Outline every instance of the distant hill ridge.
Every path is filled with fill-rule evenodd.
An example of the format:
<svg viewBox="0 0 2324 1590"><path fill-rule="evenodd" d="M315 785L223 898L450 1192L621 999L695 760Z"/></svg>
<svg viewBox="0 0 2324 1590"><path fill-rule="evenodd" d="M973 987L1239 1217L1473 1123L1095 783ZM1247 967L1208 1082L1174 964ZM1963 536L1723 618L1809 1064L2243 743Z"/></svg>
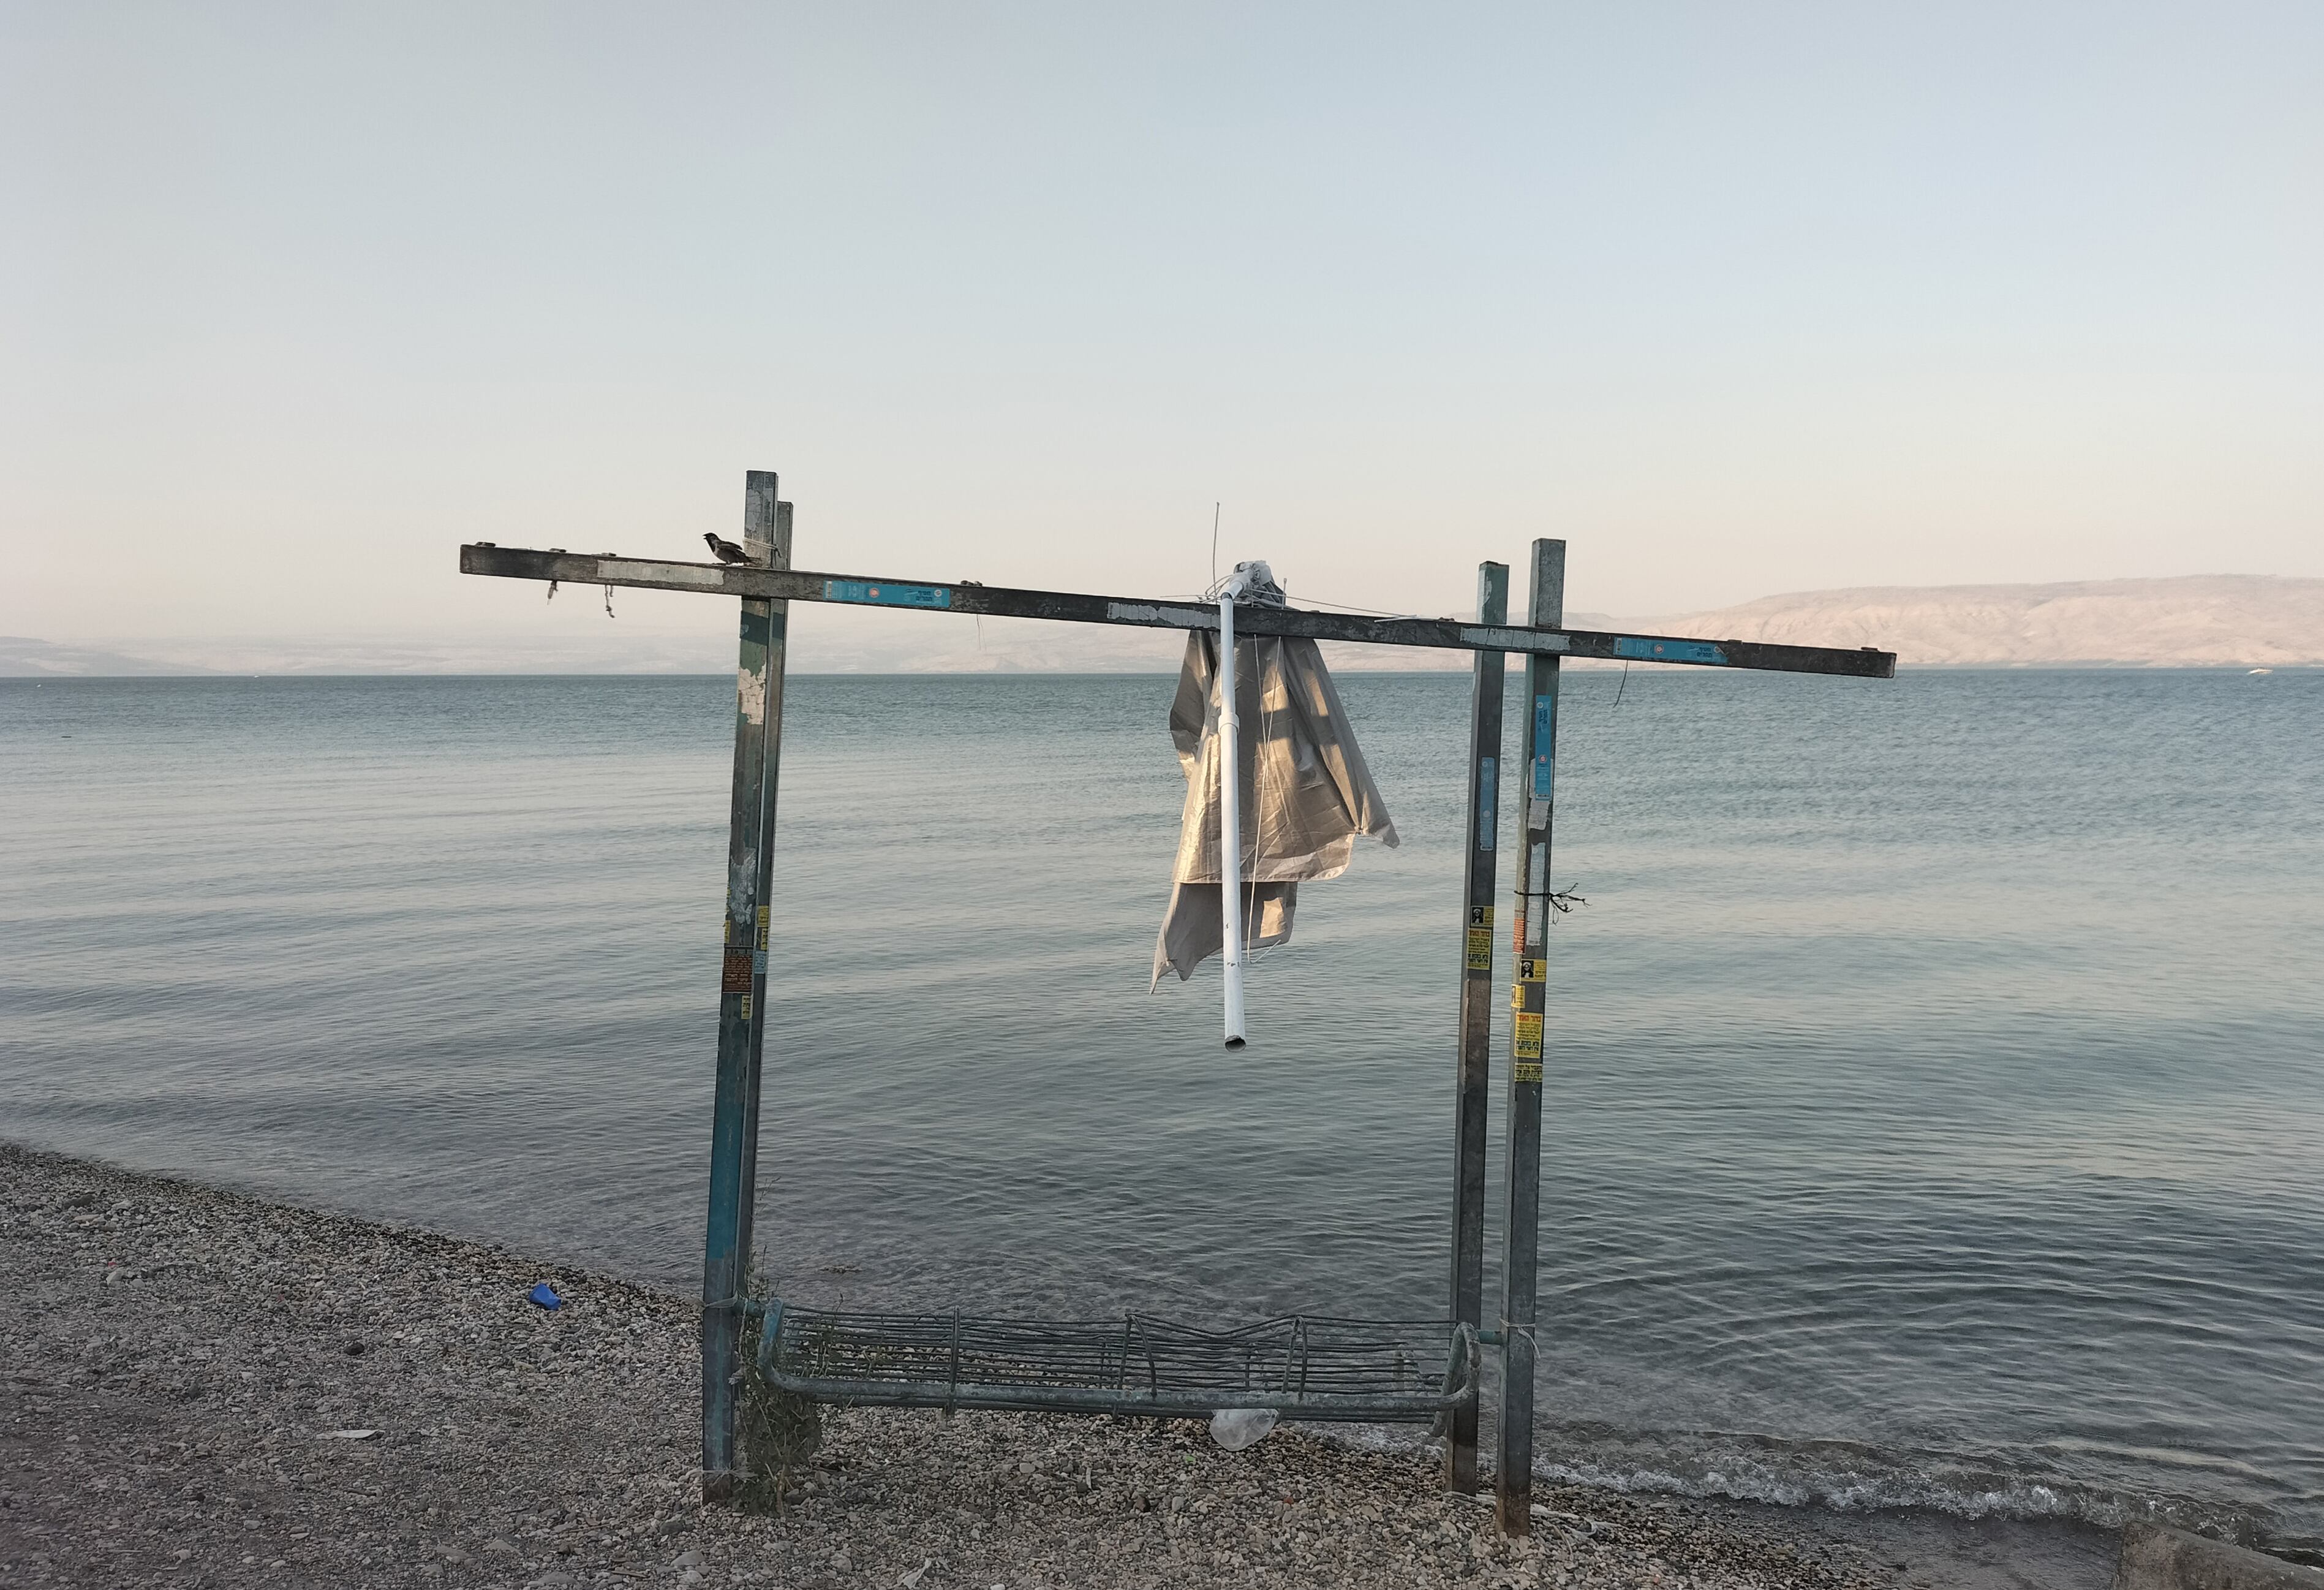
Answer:
<svg viewBox="0 0 2324 1590"><path fill-rule="evenodd" d="M1903 666L2023 665L2273 666L2324 665L2324 579L2224 575L2043 584L1853 588L1787 594L1706 612L1632 623L1659 633L1775 642L1848 647L1869 645L1896 652Z"/></svg>
<svg viewBox="0 0 2324 1590"><path fill-rule="evenodd" d="M2324 580L2246 575L2045 584L1857 588L1785 594L1706 612L1627 620L1575 611L1572 627L1895 651L1909 666L2324 666ZM715 673L732 667L732 639L721 633L668 636L611 623L585 633L501 633L371 639L138 640L133 655L103 642L74 646L0 636L0 677L64 678L224 672L262 675ZM790 666L799 673L1166 672L1176 670L1184 639L1168 632L859 610L809 625L797 614ZM1342 671L1467 669L1466 653L1333 643L1329 656Z"/></svg>

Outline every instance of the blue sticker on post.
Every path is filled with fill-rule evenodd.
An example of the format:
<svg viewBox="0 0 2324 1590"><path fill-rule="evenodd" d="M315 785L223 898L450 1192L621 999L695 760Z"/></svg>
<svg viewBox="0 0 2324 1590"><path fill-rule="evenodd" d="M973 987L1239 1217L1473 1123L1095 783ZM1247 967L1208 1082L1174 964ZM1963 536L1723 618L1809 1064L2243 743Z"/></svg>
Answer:
<svg viewBox="0 0 2324 1590"><path fill-rule="evenodd" d="M1535 698L1533 742L1532 793L1536 800L1553 799L1555 716L1555 698L1547 694Z"/></svg>
<svg viewBox="0 0 2324 1590"><path fill-rule="evenodd" d="M1489 852L1495 849L1497 825L1498 758L1483 757L1479 760L1479 783L1476 847L1480 851Z"/></svg>
<svg viewBox="0 0 2324 1590"><path fill-rule="evenodd" d="M951 606L951 592L946 587L897 583L830 579L825 582L825 598L830 601L941 609Z"/></svg>
<svg viewBox="0 0 2324 1590"><path fill-rule="evenodd" d="M1618 658L1672 662L1685 662L1722 665L1728 661L1721 648L1713 642L1679 640L1658 640L1642 637L1620 636L1616 639L1614 652Z"/></svg>

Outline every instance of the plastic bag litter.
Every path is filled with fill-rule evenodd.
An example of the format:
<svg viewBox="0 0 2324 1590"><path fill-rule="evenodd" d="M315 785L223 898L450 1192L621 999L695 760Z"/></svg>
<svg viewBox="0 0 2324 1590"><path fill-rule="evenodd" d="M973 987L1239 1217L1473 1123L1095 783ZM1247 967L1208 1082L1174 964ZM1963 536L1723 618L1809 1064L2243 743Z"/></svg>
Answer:
<svg viewBox="0 0 2324 1590"><path fill-rule="evenodd" d="M1278 1421L1277 1410L1267 1408L1241 1408L1217 1410L1210 1422L1210 1434L1214 1442L1224 1450L1240 1451L1256 1445L1271 1432Z"/></svg>
<svg viewBox="0 0 2324 1590"><path fill-rule="evenodd" d="M562 1300L552 1286L545 1280L537 1283L528 1294L529 1300L542 1308L553 1310L561 1308Z"/></svg>

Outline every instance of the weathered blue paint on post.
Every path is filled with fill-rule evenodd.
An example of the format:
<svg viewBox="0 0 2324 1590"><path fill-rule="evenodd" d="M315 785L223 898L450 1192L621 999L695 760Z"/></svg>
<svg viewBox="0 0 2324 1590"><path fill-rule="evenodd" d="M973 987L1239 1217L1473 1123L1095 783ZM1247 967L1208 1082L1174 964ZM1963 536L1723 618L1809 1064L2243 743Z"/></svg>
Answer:
<svg viewBox="0 0 2324 1590"><path fill-rule="evenodd" d="M1473 659L1469 810L1474 815L1464 865L1462 962L1454 1114L1455 1174L1450 1280L1450 1316L1455 1326L1477 1327L1481 1324L1488 1108L1489 1105L1498 788L1502 733L1505 653L1483 649ZM1447 1413L1445 1484L1451 1490L1472 1493L1478 1486L1478 1410L1474 1400ZM1498 626L1507 624L1508 571L1506 565L1486 562L1479 569L1478 624Z"/></svg>
<svg viewBox="0 0 2324 1590"><path fill-rule="evenodd" d="M763 910L770 863L773 749L779 744L783 633L776 603L746 597L741 614L726 916L723 955L708 1208L706 1233L702 1331L704 1388L703 1482L706 1498L730 1493L735 1478L735 1398L749 1253L764 982ZM751 471L747 476L743 546L755 563L767 567L788 550L772 472Z"/></svg>
<svg viewBox="0 0 2324 1590"><path fill-rule="evenodd" d="M1528 659L1528 695L1534 708L1526 717L1524 755L1530 770L1520 825L1526 838L1517 892L1513 942L1517 962L1512 1003L1512 1064L1508 1092L1503 1294L1500 1326L1503 1366L1496 1472L1496 1515L1501 1532L1511 1537L1529 1534L1533 1442L1540 1129L1545 1012L1545 941L1548 920L1559 658L1536 653ZM1565 542L1542 539L1534 542L1530 624L1538 628L1562 624Z"/></svg>

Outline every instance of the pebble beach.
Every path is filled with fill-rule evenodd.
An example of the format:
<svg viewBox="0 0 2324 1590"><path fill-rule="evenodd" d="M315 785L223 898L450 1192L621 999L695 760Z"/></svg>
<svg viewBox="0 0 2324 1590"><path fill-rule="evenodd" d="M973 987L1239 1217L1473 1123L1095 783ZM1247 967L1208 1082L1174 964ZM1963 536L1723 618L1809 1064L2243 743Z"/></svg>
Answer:
<svg viewBox="0 0 2324 1590"><path fill-rule="evenodd" d="M779 1511L704 1506L699 1497L697 1313L690 1299L480 1245L0 1144L0 1587L40 1585L889 1586L917 1590L1194 1585L1646 1587L1651 1590L1867 1590L1979 1580L1945 1570L1964 1561L1831 1516L1567 1487L1537 1492L1533 1539L1502 1540L1482 1501L1444 1493L1425 1452L1372 1450L1286 1427L1246 1452L1222 1451L1200 1422L842 1410ZM1988 1583L2024 1585L2024 1556L2004 1544ZM563 1299L553 1312L527 1300L543 1280ZM2088 1576L2099 1555L2087 1541L2072 1566Z"/></svg>

